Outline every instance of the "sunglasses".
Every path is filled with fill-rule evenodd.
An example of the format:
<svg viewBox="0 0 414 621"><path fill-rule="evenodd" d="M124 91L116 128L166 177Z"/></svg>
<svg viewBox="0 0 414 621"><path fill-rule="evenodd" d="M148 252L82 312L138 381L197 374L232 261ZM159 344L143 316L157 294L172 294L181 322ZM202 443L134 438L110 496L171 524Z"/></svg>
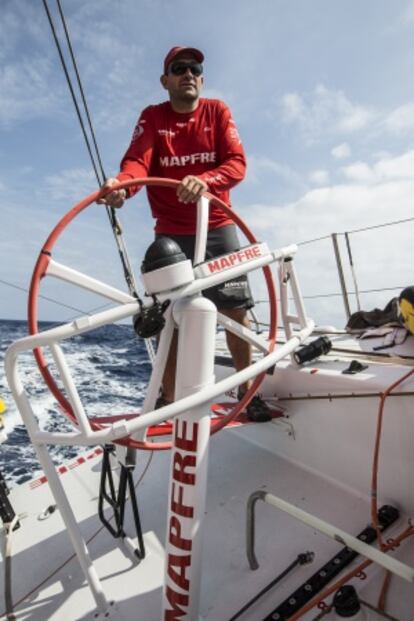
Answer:
<svg viewBox="0 0 414 621"><path fill-rule="evenodd" d="M175 62L171 66L168 72L176 76L180 76L184 75L189 68L193 76L198 77L203 74L203 68L202 64L198 63L193 63Z"/></svg>

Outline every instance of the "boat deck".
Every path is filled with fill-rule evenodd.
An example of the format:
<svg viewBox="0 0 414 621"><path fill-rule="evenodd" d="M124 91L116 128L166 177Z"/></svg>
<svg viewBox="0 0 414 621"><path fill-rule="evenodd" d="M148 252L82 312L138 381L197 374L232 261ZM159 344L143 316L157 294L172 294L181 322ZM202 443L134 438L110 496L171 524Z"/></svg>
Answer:
<svg viewBox="0 0 414 621"><path fill-rule="evenodd" d="M245 532L247 498L255 490L265 490L283 498L355 535L369 523L368 501L355 493L256 446L249 439L257 426L250 427L223 431L212 439L210 446L208 490L205 521L200 618L207 621L227 621L249 600L290 564L301 552L312 551L316 554L313 564L294 569L291 574L240 617L241 621L262 619L331 558L342 546L266 504L258 502L256 514L256 553L260 568L251 572L246 557ZM147 554L144 561L136 561L125 545L113 539L101 525L96 515L100 457L96 456L60 475L85 538L90 541L88 547L108 599L114 601L109 618L128 621L156 621L161 618L161 599L163 575L163 545L166 527L168 474L170 456L167 451L153 454L149 467L137 489ZM76 559L58 511L41 521L38 517L53 501L47 484L27 484L12 491L12 498L16 511L28 514L21 521L22 527L13 534L12 585L16 619L24 621L103 619L104 615L96 615L93 600ZM401 621L410 621L407 611L414 609L414 591L411 585L393 577L386 609ZM376 603L379 582L370 579L371 575L382 575L382 569L372 569L364 582L356 580L355 584L364 599ZM414 558L414 542L408 541L397 550L400 559ZM149 453L140 453L135 477L138 482L149 458ZM315 609L302 618L306 620L314 619L319 611ZM389 532L401 531L406 521L402 520ZM269 423L265 426L274 426L277 434L277 423ZM127 531L133 533L129 524Z"/></svg>

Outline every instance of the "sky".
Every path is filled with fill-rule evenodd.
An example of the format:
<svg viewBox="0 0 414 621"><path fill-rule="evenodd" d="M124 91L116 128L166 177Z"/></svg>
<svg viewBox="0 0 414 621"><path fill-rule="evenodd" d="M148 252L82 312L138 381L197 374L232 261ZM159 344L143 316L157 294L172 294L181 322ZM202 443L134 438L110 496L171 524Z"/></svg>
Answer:
<svg viewBox="0 0 414 621"><path fill-rule="evenodd" d="M117 0L61 0L107 175L115 175L141 109L166 98L159 82L164 55L174 45L196 46L205 52L205 96L223 99L231 108L248 157L248 177L232 191L232 205L258 238L274 249L298 242L296 266L308 313L320 324L346 325L330 235L414 217L414 0L219 0ZM22 319L26 318L27 290L37 256L48 234L70 208L97 186L41 0L1 0L0 43L0 220L2 235L0 250L0 318ZM359 291L388 288L375 294L362 293L360 299L363 310L383 305L412 281L413 221L398 225L349 234ZM125 290L121 267L104 208L92 204L60 237L54 251L55 260ZM42 283L41 293L57 302L40 301L40 319L67 321L106 302L48 277ZM137 278L145 250L153 238L153 225L143 191L119 212L126 243ZM348 290L355 291L344 241L339 236ZM252 279L260 313L266 293L260 277ZM58 16L54 0L48 2L57 25ZM351 311L357 310L355 295L350 295Z"/></svg>

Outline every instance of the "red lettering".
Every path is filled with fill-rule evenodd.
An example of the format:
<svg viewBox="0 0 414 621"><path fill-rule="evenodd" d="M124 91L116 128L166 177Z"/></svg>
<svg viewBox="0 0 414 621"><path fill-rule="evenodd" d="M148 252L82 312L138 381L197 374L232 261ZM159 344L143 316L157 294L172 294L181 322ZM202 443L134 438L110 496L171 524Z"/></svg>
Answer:
<svg viewBox="0 0 414 621"><path fill-rule="evenodd" d="M220 264L218 260L214 260L216 261L210 262L208 263L208 267L211 273L218 271L221 269Z"/></svg>
<svg viewBox="0 0 414 621"><path fill-rule="evenodd" d="M174 482L172 482L171 497L171 511L175 513L184 517L192 518L194 515L194 508L190 506L185 505L183 501L183 495L184 489L182 485L178 485L178 498L176 498L175 493L176 486Z"/></svg>
<svg viewBox="0 0 414 621"><path fill-rule="evenodd" d="M171 516L169 527L169 542L176 547L182 550L188 551L192 551L192 540L185 538L181 537L181 526L180 522L177 517Z"/></svg>
<svg viewBox="0 0 414 621"><path fill-rule="evenodd" d="M167 571L168 575L174 583L184 591L189 591L190 583L189 579L185 576L186 568L191 566L191 555L186 555L182 556L169 554L168 557L168 569ZM179 572L174 569L175 567L179 569Z"/></svg>
<svg viewBox="0 0 414 621"><path fill-rule="evenodd" d="M255 255L253 253L251 249L247 248L245 251L246 259L248 260L253 259Z"/></svg>
<svg viewBox="0 0 414 621"><path fill-rule="evenodd" d="M253 248L253 252L254 256L260 256L261 254L259 246L257 246Z"/></svg>
<svg viewBox="0 0 414 621"><path fill-rule="evenodd" d="M188 485L195 485L195 476L194 472L190 473L186 472L186 468L194 469L196 465L196 459L195 455L182 455L175 451L173 458L173 478L178 482Z"/></svg>
<svg viewBox="0 0 414 621"><path fill-rule="evenodd" d="M193 433L191 438L187 438L187 421L183 421L177 420L175 427L175 444L177 448L183 450L192 452L196 452L197 448L198 432L198 423L193 423Z"/></svg>
<svg viewBox="0 0 414 621"><path fill-rule="evenodd" d="M220 265L222 269L227 268L232 266L232 265L228 259L227 257L222 257L220 260Z"/></svg>
<svg viewBox="0 0 414 621"><path fill-rule="evenodd" d="M180 617L181 617L187 612L179 607L188 607L189 603L189 596L185 594L178 593L174 591L167 585L166 592L166 596L169 603L172 607L172 610L166 610L164 616L164 621L179 621Z"/></svg>

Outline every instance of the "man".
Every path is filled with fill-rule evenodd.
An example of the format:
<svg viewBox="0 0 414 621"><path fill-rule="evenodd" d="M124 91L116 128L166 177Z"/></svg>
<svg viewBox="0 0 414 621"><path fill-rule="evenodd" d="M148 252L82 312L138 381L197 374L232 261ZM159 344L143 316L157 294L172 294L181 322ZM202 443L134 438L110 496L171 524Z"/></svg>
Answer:
<svg viewBox="0 0 414 621"><path fill-rule="evenodd" d="M222 101L200 98L203 82L203 55L201 51L188 47L173 47L165 57L161 84L169 95L169 101L146 108L139 118L129 147L121 163L121 171L117 178L108 180L103 187L114 187L119 181L148 176L173 178L182 181L176 190L150 186L147 191L152 213L156 221L155 228L156 237L167 236L175 240L189 259L193 259L196 227L196 204L203 192L208 191L229 204L229 190L244 178L246 166L245 156L237 130L229 109ZM202 292L214 302L220 312L243 325L248 326L247 310L254 306L246 275ZM217 207L211 206L206 259L239 249L235 227L227 216ZM163 380L162 395L157 403L158 408L174 400L174 390L177 334L173 340ZM228 331L226 337L236 370L241 370L251 364L251 346ZM247 408L248 417L258 422L271 420L269 409L259 396L255 396ZM135 194L138 187L127 190L115 190L100 201L115 207L121 207L125 199ZM249 386L245 384L239 388L239 399Z"/></svg>

